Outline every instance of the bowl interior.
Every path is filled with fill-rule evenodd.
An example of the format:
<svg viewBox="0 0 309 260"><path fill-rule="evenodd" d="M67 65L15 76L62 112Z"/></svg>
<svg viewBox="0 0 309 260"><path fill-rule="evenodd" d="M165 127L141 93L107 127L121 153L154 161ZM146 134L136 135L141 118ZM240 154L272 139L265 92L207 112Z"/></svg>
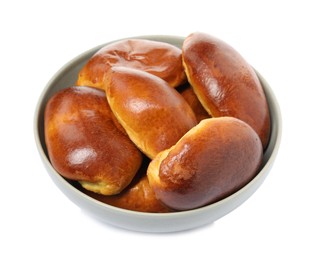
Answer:
<svg viewBox="0 0 309 260"><path fill-rule="evenodd" d="M55 93L60 90L74 85L77 78L78 73L87 61L95 52L108 43L106 43L85 52L63 66L50 80L43 91L38 102L34 119L34 131L36 143L43 162L49 174L57 186L75 203L92 214L106 222L125 228L134 230L152 232L163 232L178 231L192 228L212 222L228 213L237 207L250 197L263 182L272 166L278 151L281 135L281 117L278 103L271 89L263 77L257 72L259 78L263 86L270 110L272 131L269 144L264 154L262 168L258 175L248 184L239 191L220 201L202 208L184 212L166 213L145 213L137 212L116 208L95 200L84 194L73 186L58 174L53 168L49 161L44 138L44 112L46 104L50 97ZM141 38L166 42L181 48L184 38L173 36L141 36L133 38ZM149 225L149 221L155 221L157 223ZM193 223L189 223L190 219Z"/></svg>

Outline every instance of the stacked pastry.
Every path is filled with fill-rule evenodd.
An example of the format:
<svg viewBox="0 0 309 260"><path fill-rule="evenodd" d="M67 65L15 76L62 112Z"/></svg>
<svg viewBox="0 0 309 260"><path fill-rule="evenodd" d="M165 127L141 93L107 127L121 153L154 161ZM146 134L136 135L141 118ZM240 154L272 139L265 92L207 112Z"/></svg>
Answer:
<svg viewBox="0 0 309 260"><path fill-rule="evenodd" d="M262 162L263 152L267 146L270 133L270 118L267 103L263 89L255 72L239 53L223 41L203 33L193 33L186 38L181 49L167 43L140 39L132 39L115 42L105 46L92 56L80 71L75 86L70 86L54 95L47 103L45 111L45 139L50 160L54 168L64 177L74 182L78 188L90 196L107 204L131 210L147 212L167 212L193 209L210 204L228 196L241 188L256 176Z"/></svg>

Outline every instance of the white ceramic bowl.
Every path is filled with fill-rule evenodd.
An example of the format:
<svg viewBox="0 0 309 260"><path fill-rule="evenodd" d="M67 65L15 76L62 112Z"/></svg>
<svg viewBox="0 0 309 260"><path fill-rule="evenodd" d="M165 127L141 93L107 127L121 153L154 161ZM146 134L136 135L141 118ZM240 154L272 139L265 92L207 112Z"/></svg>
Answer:
<svg viewBox="0 0 309 260"><path fill-rule="evenodd" d="M238 207L252 195L260 186L270 171L274 162L279 148L282 124L279 106L271 89L267 83L259 73L258 74L266 95L270 110L272 131L269 145L265 153L261 170L253 180L240 190L228 197L213 204L197 209L182 212L168 213L144 213L121 209L105 204L86 195L74 187L55 171L48 158L44 138L44 111L47 100L58 90L74 85L79 71L88 59L100 48L107 44L104 44L85 52L63 66L50 80L40 96L35 113L34 122L34 129L35 139L40 156L52 180L65 195L81 208L97 218L109 224L131 230L147 232L167 232L180 231L194 228L211 223L222 217ZM184 38L172 36L140 36L135 38L141 38L166 42L172 44L181 48Z"/></svg>

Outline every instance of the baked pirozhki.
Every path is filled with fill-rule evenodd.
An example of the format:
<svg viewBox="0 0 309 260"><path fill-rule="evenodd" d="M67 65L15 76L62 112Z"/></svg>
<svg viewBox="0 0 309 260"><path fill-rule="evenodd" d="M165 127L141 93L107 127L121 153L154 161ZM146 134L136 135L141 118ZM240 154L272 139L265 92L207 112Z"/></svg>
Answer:
<svg viewBox="0 0 309 260"><path fill-rule="evenodd" d="M180 49L170 44L161 42L142 39L129 39L115 42L103 47L90 58L90 59L81 70L78 76L77 85L86 85L105 89L104 82L104 77L111 67L121 66L125 67L138 69L157 76L168 82L171 87L177 87L186 81L186 75L185 75L182 63L182 53Z"/></svg>
<svg viewBox="0 0 309 260"><path fill-rule="evenodd" d="M46 104L44 119L44 130L46 147L50 161L56 171L82 192L99 201L120 208L134 211L160 213L189 210L209 205L227 197L245 186L256 176L262 165L263 153L267 147L271 131L271 125L268 104L257 74L238 52L221 40L203 33L193 33L184 40L182 49L166 43L141 39L129 39L111 43L103 47L92 56L83 66L75 79L77 86L66 88L54 94Z"/></svg>
<svg viewBox="0 0 309 260"><path fill-rule="evenodd" d="M79 181L84 188L99 193L107 195L116 194L120 192L129 185L141 165L142 159L142 154L125 133L118 128L115 123L116 120L108 104L104 91L95 88L79 86L81 87L69 87L53 95L46 105L45 114L45 140L50 161L59 174L68 179Z"/></svg>
<svg viewBox="0 0 309 260"><path fill-rule="evenodd" d="M256 176L262 161L263 154L263 150L261 142L256 132L246 123L238 119L231 117L222 117L202 120L198 125L193 128L187 133L172 147L158 154L149 165L147 173L150 184L159 200L169 207L176 210L189 210L213 203L230 195L240 189Z"/></svg>
<svg viewBox="0 0 309 260"><path fill-rule="evenodd" d="M268 106L266 98L259 80L254 70L235 49L219 39L203 33L193 33L186 38L183 44L183 62L188 80L192 86L197 96L204 107L212 117L230 116L238 118L246 122L256 131L260 138L265 149L268 143L270 134L270 118Z"/></svg>
<svg viewBox="0 0 309 260"><path fill-rule="evenodd" d="M197 124L195 116L191 108L180 94L175 89L170 87L165 81L158 77L143 71L124 67L113 67L108 77L106 77L106 93L109 104L115 116L126 131L128 135L140 150L150 158L154 158L159 152L168 148L175 144L184 134Z"/></svg>

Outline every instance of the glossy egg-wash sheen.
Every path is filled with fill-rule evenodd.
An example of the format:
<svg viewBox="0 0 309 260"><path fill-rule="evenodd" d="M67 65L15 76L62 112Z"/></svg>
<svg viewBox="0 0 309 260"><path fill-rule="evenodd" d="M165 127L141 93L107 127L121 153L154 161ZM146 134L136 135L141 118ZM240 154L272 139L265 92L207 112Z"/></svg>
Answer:
<svg viewBox="0 0 309 260"><path fill-rule="evenodd" d="M183 135L197 123L195 116L191 108L184 99L175 89L170 87L165 81L154 75L135 69L121 67L117 67L112 69L107 81L107 86L106 93L109 104L116 117L123 127L127 132L131 139L149 158L153 158L157 153L170 147L176 143Z"/></svg>
<svg viewBox="0 0 309 260"><path fill-rule="evenodd" d="M121 66L138 69L150 73L159 77L168 82L171 87L175 87L181 84L187 79L182 65L182 56L181 49L167 43L142 39L129 39L127 40L115 42L103 47L97 53L96 52L82 69L79 74L77 82L77 85L85 85L97 87L104 89L107 87L104 84L104 77L111 67Z"/></svg>
<svg viewBox="0 0 309 260"><path fill-rule="evenodd" d="M148 175L152 186L158 199L171 208L178 210L187 210L203 206L217 201L224 198L240 189L255 177L261 164L263 155L263 150L261 142L258 136L252 128L247 124L235 118L229 117L205 119L187 133L175 146L160 154L155 158L148 169Z"/></svg>
<svg viewBox="0 0 309 260"><path fill-rule="evenodd" d="M142 159L141 153L125 134L116 126L114 117L108 105L105 93L98 89L87 87L70 87L55 94L49 101L45 110L45 138L50 160L55 168L60 174L68 179L93 183L101 183L106 186L106 192L113 194L119 192L129 184L140 166Z"/></svg>
<svg viewBox="0 0 309 260"><path fill-rule="evenodd" d="M269 140L270 132L270 119L268 105L263 89L257 76L253 69L237 51L223 41L204 33L193 33L186 38L183 45L183 61L188 79L201 102L210 115L214 117L231 116L241 119L250 125L258 134L262 142L264 149L266 148Z"/></svg>

